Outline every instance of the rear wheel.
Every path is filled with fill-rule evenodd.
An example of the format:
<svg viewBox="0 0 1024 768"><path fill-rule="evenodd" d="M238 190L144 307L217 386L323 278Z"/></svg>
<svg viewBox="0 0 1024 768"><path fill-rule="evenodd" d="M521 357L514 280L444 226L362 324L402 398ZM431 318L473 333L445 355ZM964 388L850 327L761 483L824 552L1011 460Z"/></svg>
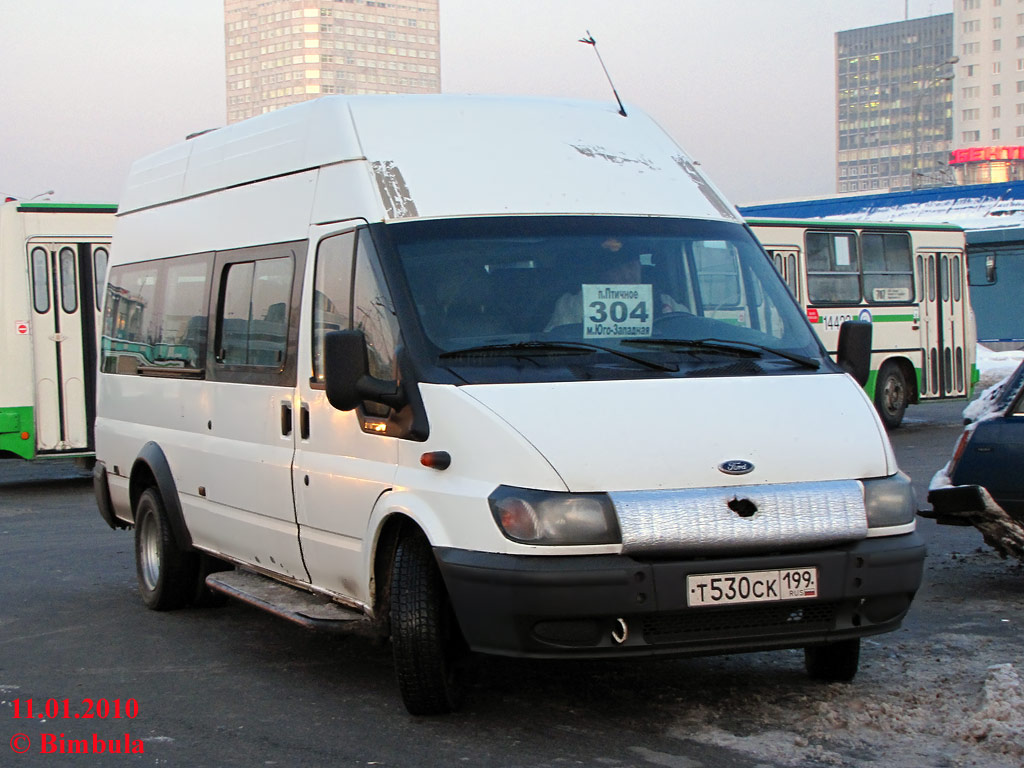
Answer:
<svg viewBox="0 0 1024 768"><path fill-rule="evenodd" d="M199 565L197 553L181 550L174 540L164 505L158 491L151 487L144 491L139 498L135 511L135 541L136 565L139 589L145 604L153 610L170 610L186 606L195 596Z"/></svg>
<svg viewBox="0 0 1024 768"><path fill-rule="evenodd" d="M901 423L910 398L910 388L902 369L896 362L888 361L881 367L876 381L875 392L875 405L885 426L890 429L898 427Z"/></svg>
<svg viewBox="0 0 1024 768"><path fill-rule="evenodd" d="M813 679L831 682L851 682L859 669L860 638L856 638L826 645L805 647L805 667L808 675Z"/></svg>
<svg viewBox="0 0 1024 768"><path fill-rule="evenodd" d="M390 621L394 659L400 691L407 710L414 715L442 714L458 709L462 702L464 693L464 668L468 651L460 631L430 545L422 533L403 537L397 545L392 573Z"/></svg>

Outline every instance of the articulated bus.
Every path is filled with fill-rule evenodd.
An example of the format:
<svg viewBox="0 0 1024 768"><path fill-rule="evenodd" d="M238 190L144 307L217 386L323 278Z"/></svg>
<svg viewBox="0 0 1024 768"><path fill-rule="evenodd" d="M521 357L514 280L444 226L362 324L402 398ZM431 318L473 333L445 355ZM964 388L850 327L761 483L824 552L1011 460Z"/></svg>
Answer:
<svg viewBox="0 0 1024 768"><path fill-rule="evenodd" d="M846 320L867 320L873 324L871 375L865 387L888 428L899 427L908 404L937 399L968 398L978 377L975 361L976 330L969 294L964 230L952 225L891 224L806 220L751 219L747 220L830 353L836 353L840 325Z"/></svg>
<svg viewBox="0 0 1024 768"><path fill-rule="evenodd" d="M74 457L88 463L94 454L93 426L95 411L96 340L116 205L11 201L0 203L0 411L0 458Z"/></svg>

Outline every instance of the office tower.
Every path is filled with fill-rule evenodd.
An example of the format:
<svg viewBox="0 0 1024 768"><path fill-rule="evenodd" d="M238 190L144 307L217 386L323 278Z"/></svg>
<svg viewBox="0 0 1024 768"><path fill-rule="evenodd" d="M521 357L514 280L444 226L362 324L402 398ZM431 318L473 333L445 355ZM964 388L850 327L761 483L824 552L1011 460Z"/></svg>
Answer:
<svg viewBox="0 0 1024 768"><path fill-rule="evenodd" d="M838 32L836 38L837 112L837 191L904 190L953 184L949 163L953 137L953 79L956 75L953 45L953 13Z"/></svg>
<svg viewBox="0 0 1024 768"><path fill-rule="evenodd" d="M395 2L368 0L224 0L227 98L227 118L229 123L326 94L401 93L440 93L439 0L399 0Z"/></svg>

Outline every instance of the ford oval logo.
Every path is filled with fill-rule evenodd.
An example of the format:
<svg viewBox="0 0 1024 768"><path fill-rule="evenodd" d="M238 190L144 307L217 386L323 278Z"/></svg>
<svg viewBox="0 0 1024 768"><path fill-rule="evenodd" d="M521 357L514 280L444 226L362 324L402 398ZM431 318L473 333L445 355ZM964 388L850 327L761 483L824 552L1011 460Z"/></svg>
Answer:
<svg viewBox="0 0 1024 768"><path fill-rule="evenodd" d="M754 469L754 465L750 462L743 460L732 460L721 463L718 467L719 471L731 475L741 475L751 473Z"/></svg>

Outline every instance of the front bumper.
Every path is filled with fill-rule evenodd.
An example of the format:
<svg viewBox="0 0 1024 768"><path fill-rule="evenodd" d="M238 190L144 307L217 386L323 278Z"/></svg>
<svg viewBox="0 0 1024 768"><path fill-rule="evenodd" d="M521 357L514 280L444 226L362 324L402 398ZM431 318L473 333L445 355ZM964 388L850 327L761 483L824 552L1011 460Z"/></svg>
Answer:
<svg viewBox="0 0 1024 768"><path fill-rule="evenodd" d="M864 540L832 548L785 554L685 560L641 560L622 555L568 556L518 556L440 548L435 551L461 630L473 651L503 655L539 657L616 657L632 655L691 655L801 647L890 631L899 627L921 582L926 547L917 532L905 535ZM818 568L818 598L708 607L687 607L686 583L689 575L812 567Z"/></svg>

